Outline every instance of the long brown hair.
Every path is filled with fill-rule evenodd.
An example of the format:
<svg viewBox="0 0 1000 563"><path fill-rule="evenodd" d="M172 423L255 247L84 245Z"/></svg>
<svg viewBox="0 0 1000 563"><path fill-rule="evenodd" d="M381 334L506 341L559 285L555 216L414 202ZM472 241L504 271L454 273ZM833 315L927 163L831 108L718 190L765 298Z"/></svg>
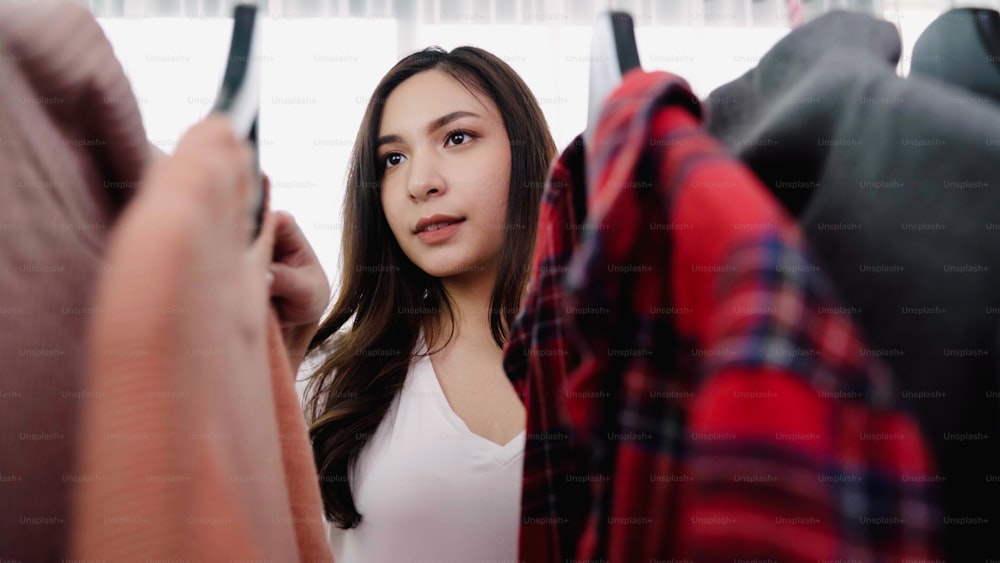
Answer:
<svg viewBox="0 0 1000 563"><path fill-rule="evenodd" d="M454 320L454 309L439 279L424 273L405 256L390 230L379 199L382 174L375 147L385 102L397 86L417 73L433 69L445 72L468 88L491 98L501 114L511 145L511 169L504 239L490 305L490 329L496 344L502 347L519 305L528 277L527 261L533 252L540 197L555 146L538 102L520 77L503 60L481 49L465 46L447 52L435 46L410 55L398 62L379 83L369 102L353 148L343 209L342 282L332 309L309 346L309 353L324 356L323 364L311 375L306 392L310 437L317 466L326 517L342 529L355 528L361 521L350 487L350 471L365 444L373 436L405 380L421 329L430 334L442 312ZM341 330L350 321L350 328Z"/></svg>

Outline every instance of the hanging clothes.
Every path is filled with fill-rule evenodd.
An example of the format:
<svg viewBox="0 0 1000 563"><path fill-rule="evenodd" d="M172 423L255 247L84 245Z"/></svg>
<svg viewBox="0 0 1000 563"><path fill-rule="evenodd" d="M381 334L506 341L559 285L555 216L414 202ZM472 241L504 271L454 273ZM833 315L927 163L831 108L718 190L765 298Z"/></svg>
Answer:
<svg viewBox="0 0 1000 563"><path fill-rule="evenodd" d="M782 561L811 561L852 557L862 560L934 557L936 522L927 475L934 472L914 423L893 407L893 377L880 361L865 355L859 333L839 306L833 288L811 262L802 235L751 173L700 130L701 107L684 81L668 74L632 72L606 104L593 146L588 147L586 176L596 180L585 223L571 226L581 233L562 283L546 279L537 254L528 301L552 307L545 315L520 315L505 355L507 367L524 366L527 374L509 373L513 380L526 379L529 398L521 559L554 562L553 556L583 560L640 561L670 557L706 561L761 557ZM548 342L524 336L545 332L531 323L539 316L570 331L566 338L579 352L578 366L547 372L512 360L546 356ZM542 492L527 485L529 471L590 485L586 520L578 537L576 513L551 513L565 503L558 479L543 480ZM556 546L532 544L527 507L537 507L541 497ZM558 452L534 437L547 435L567 429L570 447ZM552 229L543 214L539 241Z"/></svg>
<svg viewBox="0 0 1000 563"><path fill-rule="evenodd" d="M562 393L563 383L580 362L575 345L570 340L563 283L568 263L579 242L586 209L584 169L584 151L582 136L578 136L563 152L551 168L542 197L529 292L510 331L504 351L504 369L526 407L528 417L524 458L521 509L520 558L535 561L563 562L573 556L575 543L583 530L583 518L589 505L589 484L584 469L586 461L585 453L571 439Z"/></svg>
<svg viewBox="0 0 1000 563"><path fill-rule="evenodd" d="M190 258L176 248L181 245L211 246L211 241L183 242L192 225L180 225L173 233L154 220L145 221L149 227L132 222L105 264L111 273L101 279L101 309L91 325L85 392L94 398L83 411L79 441L81 473L98 478L82 481L74 500L72 554L77 560L288 561L332 562L313 457L288 357L273 308L259 329L263 337L260 347L245 331L233 330L235 319L219 314L227 288L212 282L206 268L186 268ZM160 249L153 260L133 260L151 249ZM128 319L130 311L149 311L144 319ZM145 283L136 283L136 271L142 270ZM175 289L197 287L196 293Z"/></svg>
<svg viewBox="0 0 1000 563"><path fill-rule="evenodd" d="M252 555L283 561L329 560L315 466L278 323L273 311L259 329L268 333L266 343L252 353L260 361L245 370L183 371L176 366L201 358L222 358L217 347L191 348L190 331L147 331L154 321L186 319L207 328L220 321L188 301L131 299L152 287L197 287L202 278L150 247L152 239L187 234L162 228L126 241L127 246L157 265L155 271L141 271L107 255L110 234L136 199L144 172L157 151L148 143L134 94L97 20L78 2L59 0L27 3L0 1L0 238L3 242L0 282L0 494L0 553L5 559L26 561L121 560L217 561ZM94 296L111 279L129 289L115 297L136 306L112 318ZM104 322L103 342L129 343L120 347L97 348L90 327ZM214 241L195 241L191 247L210 248ZM199 295L222 302L218 291Z"/></svg>
<svg viewBox="0 0 1000 563"><path fill-rule="evenodd" d="M94 313L91 294L101 270L104 244L115 217L137 188L150 153L138 108L126 78L104 34L85 6L75 2L0 2L0 247L0 486L0 558L24 561L60 561L68 558L72 495L87 476L77 465L80 411L92 398L82 380L85 326Z"/></svg>
<svg viewBox="0 0 1000 563"><path fill-rule="evenodd" d="M779 41L752 71L711 93L706 128L752 169L800 223L823 268L844 297L845 304L868 338L867 354L883 358L898 376L902 401L914 412L940 466L934 478L942 488L945 555L956 560L1000 558L1000 546L994 540L1000 529L1000 487L990 483L1000 472L1000 409L998 328L1000 273L1000 168L1000 114L993 100L922 77L899 78L894 71L902 48L894 25L856 13L830 13L811 22Z"/></svg>
<svg viewBox="0 0 1000 563"><path fill-rule="evenodd" d="M1000 104L1000 14L996 10L964 7L952 9L942 14L923 30L913 47L909 77L922 76L937 79L949 84L963 88L974 94L992 99Z"/></svg>

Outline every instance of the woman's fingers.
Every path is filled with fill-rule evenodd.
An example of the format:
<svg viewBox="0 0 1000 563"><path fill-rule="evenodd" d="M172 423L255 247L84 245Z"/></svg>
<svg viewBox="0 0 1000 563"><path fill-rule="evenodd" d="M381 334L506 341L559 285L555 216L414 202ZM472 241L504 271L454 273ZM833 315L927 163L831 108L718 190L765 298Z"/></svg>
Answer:
<svg viewBox="0 0 1000 563"><path fill-rule="evenodd" d="M259 272L263 275L269 271L275 249L275 245L278 223L275 212L265 212L262 225L256 239L251 247L251 259L254 271Z"/></svg>
<svg viewBox="0 0 1000 563"><path fill-rule="evenodd" d="M292 216L286 212L274 212L275 243L270 269L274 276L270 291L271 296L278 310L283 326L309 325L318 321L328 304L330 292L329 283L316 255L304 234Z"/></svg>
<svg viewBox="0 0 1000 563"><path fill-rule="evenodd" d="M277 231L273 260L295 266L300 266L308 264L318 264L318 260L304 233L290 213L283 211L276 211Z"/></svg>
<svg viewBox="0 0 1000 563"><path fill-rule="evenodd" d="M302 306L308 306L308 298L310 289L301 274L300 269L281 263L275 262L270 265L270 271L273 275L273 280L270 291L272 298L282 299L295 302Z"/></svg>

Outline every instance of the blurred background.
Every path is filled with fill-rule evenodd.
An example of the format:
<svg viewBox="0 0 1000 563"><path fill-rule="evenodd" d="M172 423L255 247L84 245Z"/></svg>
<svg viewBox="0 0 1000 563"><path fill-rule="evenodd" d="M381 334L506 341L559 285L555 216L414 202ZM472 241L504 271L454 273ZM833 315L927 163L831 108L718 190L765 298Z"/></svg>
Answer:
<svg viewBox="0 0 1000 563"><path fill-rule="evenodd" d="M1000 0L961 1L939 0L281 0L259 0L263 14L263 90L260 126L262 166L272 179L274 208L292 211L314 247L334 286L338 285L342 195L349 152L369 96L382 75L402 56L432 44L448 49L461 45L481 46L506 60L524 79L538 98L560 150L582 130L586 123L590 36L596 14L609 9L626 10L633 16L642 68L666 70L686 78L700 97L755 66L763 54L790 29L793 21L809 19L836 8L859 11L887 19L898 27L904 47L898 73L906 75L913 43L931 20L952 7L970 6L1000 9ZM106 32L134 88L150 140L168 153L190 125L208 112L218 90L230 40L232 2L228 0L86 0Z"/></svg>

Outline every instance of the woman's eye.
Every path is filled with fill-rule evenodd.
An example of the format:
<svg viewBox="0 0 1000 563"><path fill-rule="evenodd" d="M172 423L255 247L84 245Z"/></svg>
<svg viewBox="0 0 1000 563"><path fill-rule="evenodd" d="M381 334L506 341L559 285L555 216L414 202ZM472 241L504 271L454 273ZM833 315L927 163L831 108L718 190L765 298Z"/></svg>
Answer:
<svg viewBox="0 0 1000 563"><path fill-rule="evenodd" d="M403 156L398 153L390 153L384 157L384 164L385 168L390 168L395 166L399 164L403 161Z"/></svg>
<svg viewBox="0 0 1000 563"><path fill-rule="evenodd" d="M471 134L465 131L456 131L448 134L448 145L461 145L466 143L472 138Z"/></svg>

